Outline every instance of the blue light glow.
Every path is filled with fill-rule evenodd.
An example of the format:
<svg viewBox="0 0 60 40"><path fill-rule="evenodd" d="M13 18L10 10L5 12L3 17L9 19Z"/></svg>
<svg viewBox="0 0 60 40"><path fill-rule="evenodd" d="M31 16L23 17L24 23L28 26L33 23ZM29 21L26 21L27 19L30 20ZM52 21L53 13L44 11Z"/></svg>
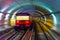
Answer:
<svg viewBox="0 0 60 40"><path fill-rule="evenodd" d="M52 13L54 24L56 27L57 21L56 16L53 14Z"/></svg>
<svg viewBox="0 0 60 40"><path fill-rule="evenodd" d="M6 6L2 8L1 11L2 12L4 12L7 8L8 10L9 6Z"/></svg>

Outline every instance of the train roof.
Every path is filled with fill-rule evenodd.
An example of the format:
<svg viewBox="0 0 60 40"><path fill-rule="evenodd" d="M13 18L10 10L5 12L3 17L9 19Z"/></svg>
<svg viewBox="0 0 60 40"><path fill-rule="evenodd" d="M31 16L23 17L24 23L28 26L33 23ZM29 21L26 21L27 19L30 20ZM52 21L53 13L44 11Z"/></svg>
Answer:
<svg viewBox="0 0 60 40"><path fill-rule="evenodd" d="M17 16L22 15L20 16L25 15L29 15L29 16L31 15L27 12L19 12L21 13L16 13Z"/></svg>

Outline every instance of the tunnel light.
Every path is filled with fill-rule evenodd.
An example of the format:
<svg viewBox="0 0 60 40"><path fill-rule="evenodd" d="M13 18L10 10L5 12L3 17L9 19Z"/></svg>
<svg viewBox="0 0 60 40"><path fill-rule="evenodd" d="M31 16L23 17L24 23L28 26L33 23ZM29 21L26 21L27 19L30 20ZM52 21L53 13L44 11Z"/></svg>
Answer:
<svg viewBox="0 0 60 40"><path fill-rule="evenodd" d="M11 14L6 14L5 19L6 20L8 20L10 15Z"/></svg>
<svg viewBox="0 0 60 40"><path fill-rule="evenodd" d="M3 14L4 13L0 13L0 20L2 20Z"/></svg>
<svg viewBox="0 0 60 40"><path fill-rule="evenodd" d="M52 14L54 22L55 27L57 23L57 21L56 16L53 14Z"/></svg>
<svg viewBox="0 0 60 40"><path fill-rule="evenodd" d="M6 14L5 19L3 20L5 20L4 24L8 24L10 14Z"/></svg>
<svg viewBox="0 0 60 40"><path fill-rule="evenodd" d="M15 9L12 9L7 12L10 13Z"/></svg>
<svg viewBox="0 0 60 40"><path fill-rule="evenodd" d="M16 6L14 7L7 11L9 12L6 13L11 13L14 9L15 11Z"/></svg>
<svg viewBox="0 0 60 40"><path fill-rule="evenodd" d="M2 12L3 12L7 9L8 9L9 6L6 6L2 8L1 11Z"/></svg>

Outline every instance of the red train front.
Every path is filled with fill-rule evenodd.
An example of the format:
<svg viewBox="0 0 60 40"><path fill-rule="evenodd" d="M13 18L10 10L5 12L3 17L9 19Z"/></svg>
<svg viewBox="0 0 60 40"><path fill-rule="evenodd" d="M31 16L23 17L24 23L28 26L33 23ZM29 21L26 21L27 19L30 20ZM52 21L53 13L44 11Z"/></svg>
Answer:
<svg viewBox="0 0 60 40"><path fill-rule="evenodd" d="M30 18L30 14L28 12L24 12L24 14L22 11L21 13L17 13L15 19L16 17L16 25L22 25L26 27L29 27L31 23Z"/></svg>
<svg viewBox="0 0 60 40"><path fill-rule="evenodd" d="M21 11L21 13L17 13L15 19L16 19L15 23L16 25L15 29L26 29L30 27L31 22L30 18L30 14L27 12L22 13Z"/></svg>

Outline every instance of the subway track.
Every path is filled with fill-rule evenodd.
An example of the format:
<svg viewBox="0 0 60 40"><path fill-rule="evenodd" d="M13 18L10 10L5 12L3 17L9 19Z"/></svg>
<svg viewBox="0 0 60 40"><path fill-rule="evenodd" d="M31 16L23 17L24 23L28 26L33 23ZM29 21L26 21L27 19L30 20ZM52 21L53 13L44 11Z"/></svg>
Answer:
<svg viewBox="0 0 60 40"><path fill-rule="evenodd" d="M40 26L41 29L42 30L42 33L38 33L36 28L35 28L36 25L34 25L35 24L35 22L31 24L33 24L32 26L34 27L31 29L28 28L27 30L22 30L18 32L18 31L15 30L15 29L12 29L6 33L4 33L5 34L0 36L0 40L44 40L45 39L45 40L55 40L53 39L54 37L53 36L51 37L51 35L48 33L44 31L44 29ZM57 32L54 31L54 30L52 30L54 32L59 35ZM40 25L39 23L38 24ZM56 35L55 36L56 36ZM53 37L53 38L52 37Z"/></svg>

